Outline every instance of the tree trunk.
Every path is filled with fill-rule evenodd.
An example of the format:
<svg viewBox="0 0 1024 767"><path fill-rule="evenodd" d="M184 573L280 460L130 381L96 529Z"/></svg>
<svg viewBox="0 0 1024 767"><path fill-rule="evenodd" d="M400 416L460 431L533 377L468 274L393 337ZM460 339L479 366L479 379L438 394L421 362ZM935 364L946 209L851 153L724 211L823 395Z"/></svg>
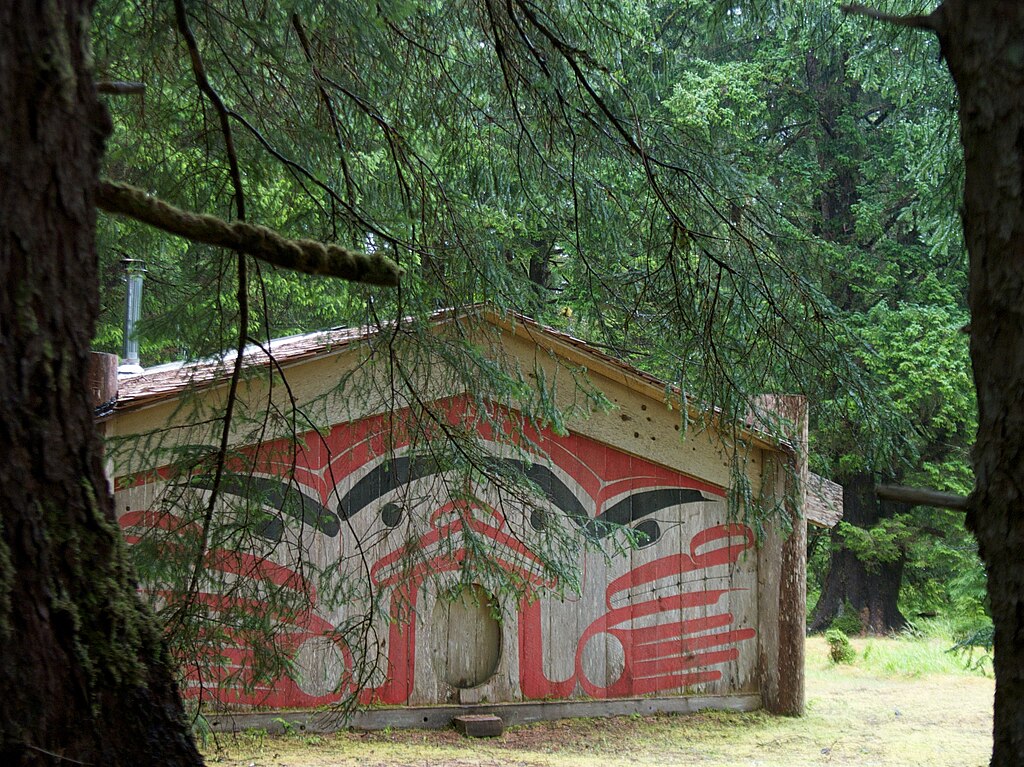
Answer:
<svg viewBox="0 0 1024 767"><path fill-rule="evenodd" d="M846 248L853 247L858 239L854 207L857 202L863 150L846 116L861 97L860 85L848 76L846 69L847 55L843 50L828 61L822 61L813 50L805 55L804 70L808 91L816 104L819 134L816 140L818 164L828 181L821 189L819 199L820 218L815 233L823 239ZM831 555L829 569L821 596L811 616L810 630L823 630L850 605L857 614L865 631L882 634L902 628L906 622L897 605L904 562L882 563L869 569L844 543L835 530L831 537ZM859 474L844 482L844 521L869 529L886 515L873 495L873 480L868 474ZM864 309L842 264L832 264L827 289L832 302L845 313Z"/></svg>
<svg viewBox="0 0 1024 767"><path fill-rule="evenodd" d="M554 250L554 243L549 239L533 239L528 242L529 260L528 276L538 296L543 300L546 296L551 287L551 261Z"/></svg>
<svg viewBox="0 0 1024 767"><path fill-rule="evenodd" d="M96 434L88 386L89 347L98 310L98 267L94 244L94 192L109 119L98 102L89 67L89 17L92 5L86 0L51 0L45 3L10 0L0 5L0 254L0 466L0 760L1 764L181 765L202 763L188 729L158 631L137 597L102 467L101 446Z"/></svg>
<svg viewBox="0 0 1024 767"><path fill-rule="evenodd" d="M971 352L979 411L978 432L973 455L976 483L966 521L978 538L980 553L987 569L990 604L995 628L994 670L996 679L993 766L1019 765L1024 751L1024 567L1020 561L1024 546L1024 287L1024 4L1016 0L945 0L937 16L942 51L960 93L961 136L965 152L964 229L970 264Z"/></svg>
<svg viewBox="0 0 1024 767"><path fill-rule="evenodd" d="M821 595L813 611L809 627L812 632L826 629L836 617L842 615L849 605L859 617L864 631L876 634L885 634L902 629L907 623L897 605L901 585L904 563L903 556L893 562L873 564L869 569L845 544L836 531L832 533L832 551L829 570ZM859 474L844 481L844 521L862 528L869 528L891 514L891 510L877 500L874 493L874 483L871 475Z"/></svg>

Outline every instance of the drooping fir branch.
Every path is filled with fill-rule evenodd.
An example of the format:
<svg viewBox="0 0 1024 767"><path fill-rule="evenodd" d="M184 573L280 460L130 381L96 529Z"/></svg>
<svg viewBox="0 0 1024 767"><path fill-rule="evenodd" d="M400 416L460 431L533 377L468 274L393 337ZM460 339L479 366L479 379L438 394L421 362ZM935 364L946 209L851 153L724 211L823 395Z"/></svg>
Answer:
<svg viewBox="0 0 1024 767"><path fill-rule="evenodd" d="M237 276L236 294L239 302L237 352L229 385L221 431L220 445L215 459L214 478L207 504L202 526L201 543L193 564L191 582L186 593L186 599L176 611L173 621L182 619L195 600L208 549L214 514L226 465L227 452L243 364L242 360L248 336L249 308L248 261L244 254L239 254L236 260ZM175 13L178 30L188 50L196 84L200 91L210 102L217 113L225 143L225 149L234 196L237 224L247 224L246 203L240 168L227 109L222 99L207 77L205 64L190 24L184 0L174 0Z"/></svg>
<svg viewBox="0 0 1024 767"><path fill-rule="evenodd" d="M337 277L351 281L384 286L397 286L404 270L387 257L360 253L341 246L307 239L289 239L266 227L241 221L227 222L214 216L185 211L148 194L143 190L119 182L101 181L97 191L97 205L103 211L128 217L191 241L226 248L252 256L273 265L309 274Z"/></svg>

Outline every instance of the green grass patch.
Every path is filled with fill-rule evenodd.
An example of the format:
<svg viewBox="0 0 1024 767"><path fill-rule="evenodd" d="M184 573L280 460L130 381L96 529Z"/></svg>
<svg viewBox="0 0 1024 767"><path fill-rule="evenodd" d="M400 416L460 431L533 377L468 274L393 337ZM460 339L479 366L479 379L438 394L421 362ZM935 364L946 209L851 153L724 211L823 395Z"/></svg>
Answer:
<svg viewBox="0 0 1024 767"><path fill-rule="evenodd" d="M972 676L991 676L991 663L982 650L968 652L952 650L958 641L953 632L955 628L946 620L918 622L897 637L850 637L849 642L854 652L853 657L842 661L861 671L881 678L892 677L917 677L925 675ZM817 662L815 650L819 641L829 642L830 648L839 641L835 637L829 641L830 630L823 639L813 637L808 640L808 663L811 668Z"/></svg>
<svg viewBox="0 0 1024 767"><path fill-rule="evenodd" d="M243 737L219 736L219 747L207 749L207 763L238 767L402 767L413 764L434 767L657 767L667 764L699 764L720 767L799 767L815 765L850 765L955 767L986 764L991 750L993 680L971 670L947 649L953 644L947 636L908 637L884 639L852 638L858 654L853 664L832 664L824 637L811 637L807 643L807 714L802 718L772 717L763 712L739 713L705 711L691 715L562 720L510 727L500 739L467 740L452 730L398 730L367 733L346 732L318 737L300 733L275 738L260 731Z"/></svg>
<svg viewBox="0 0 1024 767"><path fill-rule="evenodd" d="M859 657L853 662L869 672L881 676L897 676L914 677L924 675L972 676L984 675L985 671L974 666L961 654L950 651L954 643L947 638L905 638L893 640L867 639L853 641Z"/></svg>

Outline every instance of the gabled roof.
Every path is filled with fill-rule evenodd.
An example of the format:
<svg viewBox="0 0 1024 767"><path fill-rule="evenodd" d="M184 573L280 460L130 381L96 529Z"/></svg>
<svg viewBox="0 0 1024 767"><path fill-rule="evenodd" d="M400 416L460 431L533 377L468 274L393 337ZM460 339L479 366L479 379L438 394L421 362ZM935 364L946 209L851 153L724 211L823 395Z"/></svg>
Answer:
<svg viewBox="0 0 1024 767"><path fill-rule="evenodd" d="M468 317L484 322L548 350L560 357L593 372L621 383L630 389L660 401L673 389L668 383L566 332L544 325L516 312L500 313L485 305L475 305L461 312L448 308L428 316L428 321L438 325ZM115 413L136 410L173 398L189 390L198 390L224 383L231 374L238 353L233 349L220 357L188 362L177 362L151 367L140 373L119 377ZM251 344L244 350L243 365L247 371L262 368L287 368L304 361L347 352L389 328L390 322L379 325L329 329L274 339L268 344ZM792 446L748 424L740 430L744 437L761 447L792 453ZM687 401L692 416L707 415L707 410Z"/></svg>
<svg viewBox="0 0 1024 767"><path fill-rule="evenodd" d="M220 357L188 362L177 362L151 367L140 373L119 377L118 394L115 412L137 409L175 397L189 390L206 388L224 382L231 373L237 357L237 350L233 350ZM245 369L275 366L287 367L302 361L345 351L375 335L379 329L366 326L357 328L339 328L273 339L268 345L250 344L243 352L243 365Z"/></svg>
<svg viewBox="0 0 1024 767"><path fill-rule="evenodd" d="M433 323L442 324L470 316L532 343L592 372L618 382L637 392L660 402L673 388L669 384L570 334L541 324L518 313L499 313L487 306L478 305L461 312L449 309L436 312L427 319ZM218 358L161 365L119 379L115 413L140 409L174 398L187 391L207 388L223 384L230 375L237 357L236 350ZM267 345L253 344L245 348L243 360L244 369L287 368L303 362L349 351L387 329L389 324L331 329L274 339ZM809 521L831 527L842 515L841 487L813 474L809 489L807 510ZM742 437L759 447L795 456L795 451L789 443L747 423L739 429ZM693 415L708 415L707 411L688 401L687 406ZM712 418L720 417L720 412L712 411Z"/></svg>

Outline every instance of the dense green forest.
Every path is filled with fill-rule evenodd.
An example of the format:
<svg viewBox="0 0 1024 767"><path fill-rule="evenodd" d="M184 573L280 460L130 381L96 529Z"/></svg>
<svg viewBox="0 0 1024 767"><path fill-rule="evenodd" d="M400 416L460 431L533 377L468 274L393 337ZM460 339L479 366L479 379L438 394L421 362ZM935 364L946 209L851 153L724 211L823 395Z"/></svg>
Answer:
<svg viewBox="0 0 1024 767"><path fill-rule="evenodd" d="M142 258L148 269L142 342L144 364L200 357L236 346L240 336L247 342L328 327L372 323L482 302L518 311L586 339L675 385L695 400L741 416L751 395L769 391L803 392L812 402L812 468L846 486L846 519L836 531L813 534L810 543L810 626L820 630L840 615L846 628L885 633L927 616L944 616L965 632L986 624L983 571L960 513L877 501L875 483L898 482L966 494L973 484L967 453L975 415L967 351L966 263L957 208L962 164L955 123L956 95L933 42L847 18L829 1L780 6L759 3L633 2L605 6L399 3L284 7L273 3L146 7L106 0L99 5L94 33L99 78L145 83L145 95L109 99L115 125L104 174L139 186L185 209L246 218L291 235L317 238L388 255L406 269L400 291L389 292L277 270L167 236L122 218L100 218L103 312L95 346L120 350L124 293L121 258ZM468 380L503 376L465 350ZM197 86L196 57L217 101Z"/></svg>

